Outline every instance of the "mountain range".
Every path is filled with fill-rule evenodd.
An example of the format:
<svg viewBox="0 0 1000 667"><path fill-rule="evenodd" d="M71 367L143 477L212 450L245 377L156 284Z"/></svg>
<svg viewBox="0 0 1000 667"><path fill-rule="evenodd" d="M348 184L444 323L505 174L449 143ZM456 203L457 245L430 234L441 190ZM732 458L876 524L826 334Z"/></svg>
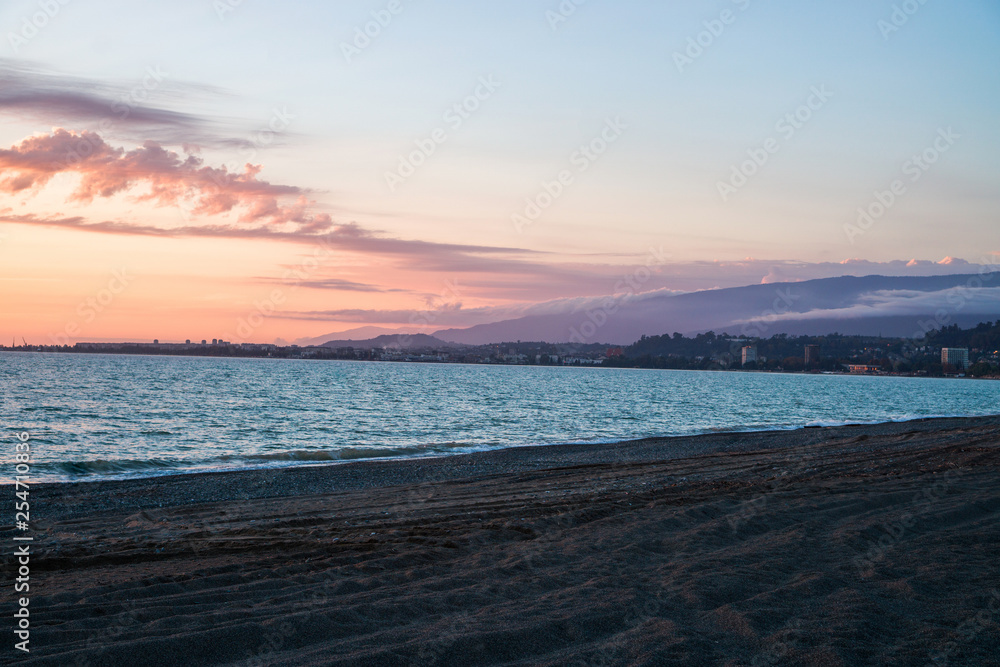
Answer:
<svg viewBox="0 0 1000 667"><path fill-rule="evenodd" d="M459 329L445 329L433 333L434 338L450 343L477 345L519 340L627 345L643 336L677 332L688 335L709 331L764 338L783 333L794 335L817 335L835 332L850 335L918 336L921 332L952 324L966 327L1000 318L1000 273L916 277L910 276L845 276L796 282L774 283L683 293L664 290L635 294L628 293L584 300L558 312L531 315ZM337 339L328 345L363 347L343 333L311 340L325 342L337 335ZM378 334L406 333L378 328ZM417 344L418 335L405 336L406 341ZM359 334L376 328L355 329Z"/></svg>

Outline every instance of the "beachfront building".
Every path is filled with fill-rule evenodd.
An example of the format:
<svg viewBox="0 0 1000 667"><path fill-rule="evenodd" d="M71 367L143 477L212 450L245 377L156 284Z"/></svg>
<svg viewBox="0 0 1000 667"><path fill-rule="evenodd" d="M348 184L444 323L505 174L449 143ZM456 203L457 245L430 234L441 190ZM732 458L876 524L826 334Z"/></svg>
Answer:
<svg viewBox="0 0 1000 667"><path fill-rule="evenodd" d="M757 348L754 346L746 346L742 348L742 365L746 365L749 363L757 361Z"/></svg>
<svg viewBox="0 0 1000 667"><path fill-rule="evenodd" d="M804 364L807 368L820 362L820 349L819 345L806 345L804 352Z"/></svg>
<svg viewBox="0 0 1000 667"><path fill-rule="evenodd" d="M943 366L953 368L957 370L966 370L969 366L969 348L943 348L941 355L941 362Z"/></svg>

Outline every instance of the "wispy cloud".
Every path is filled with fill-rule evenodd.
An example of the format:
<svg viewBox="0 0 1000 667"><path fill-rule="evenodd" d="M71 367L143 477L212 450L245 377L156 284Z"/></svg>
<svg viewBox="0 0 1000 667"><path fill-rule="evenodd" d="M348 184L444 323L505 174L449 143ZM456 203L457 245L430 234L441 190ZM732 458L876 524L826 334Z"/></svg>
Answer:
<svg viewBox="0 0 1000 667"><path fill-rule="evenodd" d="M410 292L410 290L395 288L388 288L372 284L334 278L314 279L295 281L296 286L308 289L372 293L403 293ZM261 282L272 284L287 284L287 280L275 278L260 278Z"/></svg>
<svg viewBox="0 0 1000 667"><path fill-rule="evenodd" d="M120 221L91 222L80 216L65 217L15 213L9 209L0 210L0 222L109 234L171 238L206 238L261 239L328 247L332 249L398 258L407 268L434 271L446 267L474 267L476 260L512 271L529 272L536 269L540 272L553 270L546 265L518 259L518 255L539 254L517 248L440 243L386 237L365 229L353 223L332 225L320 233L302 227L289 231L266 225L249 226L209 224L163 227ZM491 264L488 255L504 256Z"/></svg>
<svg viewBox="0 0 1000 667"><path fill-rule="evenodd" d="M0 114L37 122L99 130L120 137L141 140L152 139L167 145L237 146L243 143L231 137L235 132L230 123L149 103L152 91L165 102L176 101L190 107L192 98L219 98L226 95L218 88L174 81L168 73L156 66L148 66L134 82L111 82L62 74L8 59L0 59Z"/></svg>

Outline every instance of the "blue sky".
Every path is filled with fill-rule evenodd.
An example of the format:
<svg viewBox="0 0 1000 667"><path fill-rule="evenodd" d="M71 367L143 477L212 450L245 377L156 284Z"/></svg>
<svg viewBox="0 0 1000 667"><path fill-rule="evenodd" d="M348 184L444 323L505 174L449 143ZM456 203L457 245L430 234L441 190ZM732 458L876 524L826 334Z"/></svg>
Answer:
<svg viewBox="0 0 1000 667"><path fill-rule="evenodd" d="M0 7L0 66L74 84L119 97L140 83L150 67L167 76L136 105L197 117L202 131L188 138L147 136L179 154L194 149L205 164L240 166L250 154L262 180L303 190L313 211L388 239L511 249L551 266L594 267L594 276L634 263L652 247L667 247L675 263L734 262L756 257L762 277L775 262L834 263L853 257L875 263L952 256L978 263L1000 248L995 230L1000 204L1000 128L1000 6L988 1L704 2L667 3L588 0L555 24L560 2L471 3L398 0L401 9L368 45L346 58L343 46L392 3L179 0L171 3L69 0L29 39L17 39L44 1L11 0ZM162 206L144 207L131 200L96 198L85 209L59 206L58 178L48 191L5 201L10 210L171 226L215 223ZM95 128L95 120L41 103L6 111L0 145L6 148L58 126L76 132ZM386 287L423 261L418 252L393 262L358 253L342 258L350 279ZM393 192L385 175L439 127L448 138ZM501 290L497 278L489 291L466 293L466 300L478 303L580 296L571 289ZM859 214L897 179L907 180L905 191L863 235L847 233ZM512 222L564 169L572 172L572 183L527 226ZM901 174L907 159L926 150L949 127L956 138L915 183ZM610 120L626 128L583 173L573 166L578 147L596 139ZM482 77L500 84L459 127L448 127L443 114L475 91ZM719 185L771 138L778 149L725 198ZM808 102L816 89L830 93L789 138L775 124ZM128 149L143 144L142 127L121 122L100 134L108 144ZM271 122L276 112L291 119L273 141L246 149L246 141ZM421 281L425 296L444 280L429 263ZM290 257L280 253L260 274L274 275ZM742 268L730 276L722 266L715 284L746 278ZM227 266L258 254L233 250ZM402 308L399 292L383 306ZM232 273L233 283L245 282L248 271ZM694 56L679 69L676 53ZM701 51L687 51L700 37ZM660 287L691 288L666 281Z"/></svg>

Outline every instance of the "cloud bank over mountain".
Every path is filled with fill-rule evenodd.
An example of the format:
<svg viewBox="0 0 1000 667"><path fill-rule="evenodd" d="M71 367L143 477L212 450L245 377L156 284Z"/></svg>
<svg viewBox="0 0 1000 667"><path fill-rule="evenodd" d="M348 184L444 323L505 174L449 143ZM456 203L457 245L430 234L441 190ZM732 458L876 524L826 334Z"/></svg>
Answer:
<svg viewBox="0 0 1000 667"><path fill-rule="evenodd" d="M517 340L540 340L560 342L629 344L642 336L677 332L689 334L712 330L733 335L768 337L779 333L800 334L834 333L917 337L927 331L956 323L965 326L1000 318L1000 273L981 273L923 277L847 276L792 283L766 284L682 294L659 291L634 295L625 294L582 303L568 312L537 314L461 329L445 329L434 333L436 337L453 342L480 344Z"/></svg>

